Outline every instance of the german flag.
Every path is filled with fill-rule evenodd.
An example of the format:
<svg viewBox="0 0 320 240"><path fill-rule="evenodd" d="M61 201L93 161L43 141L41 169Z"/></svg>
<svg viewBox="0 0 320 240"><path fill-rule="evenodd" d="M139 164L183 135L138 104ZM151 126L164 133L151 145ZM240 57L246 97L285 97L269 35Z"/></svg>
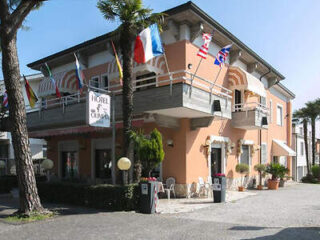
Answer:
<svg viewBox="0 0 320 240"><path fill-rule="evenodd" d="M25 86L26 92L31 108L34 108L35 104L38 100L38 99L35 93L31 87L28 81L24 75L23 76L25 82Z"/></svg>

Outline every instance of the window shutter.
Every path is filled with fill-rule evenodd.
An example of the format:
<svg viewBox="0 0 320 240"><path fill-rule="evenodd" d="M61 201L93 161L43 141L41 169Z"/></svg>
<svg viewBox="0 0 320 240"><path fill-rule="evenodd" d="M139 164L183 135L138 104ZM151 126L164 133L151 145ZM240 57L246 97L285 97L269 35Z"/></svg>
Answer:
<svg viewBox="0 0 320 240"><path fill-rule="evenodd" d="M265 143L261 145L261 162L262 164L266 164L267 162L267 143L266 145Z"/></svg>

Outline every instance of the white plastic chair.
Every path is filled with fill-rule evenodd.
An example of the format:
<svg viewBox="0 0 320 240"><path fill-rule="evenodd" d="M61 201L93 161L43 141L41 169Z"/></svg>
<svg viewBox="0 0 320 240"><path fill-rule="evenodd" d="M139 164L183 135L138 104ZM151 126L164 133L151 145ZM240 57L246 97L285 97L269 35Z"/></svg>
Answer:
<svg viewBox="0 0 320 240"><path fill-rule="evenodd" d="M172 191L174 196L176 199L175 190L175 179L173 177L169 177L166 181L165 187L164 190L166 192L168 200L170 199L170 194Z"/></svg>
<svg viewBox="0 0 320 240"><path fill-rule="evenodd" d="M198 178L199 182L199 196L201 196L201 194L207 195L206 194L208 193L208 189L202 177L200 177Z"/></svg>
<svg viewBox="0 0 320 240"><path fill-rule="evenodd" d="M206 182L207 188L208 190L206 191L210 192L210 195L213 195L213 188L212 183L213 185L212 181L212 177L210 176L208 176L207 179L207 184ZM209 194L208 195L209 197Z"/></svg>

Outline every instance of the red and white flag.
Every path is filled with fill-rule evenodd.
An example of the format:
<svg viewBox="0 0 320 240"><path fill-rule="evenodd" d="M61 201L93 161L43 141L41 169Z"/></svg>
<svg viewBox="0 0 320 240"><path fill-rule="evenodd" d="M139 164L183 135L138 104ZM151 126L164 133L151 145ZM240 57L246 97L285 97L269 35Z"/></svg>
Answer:
<svg viewBox="0 0 320 240"><path fill-rule="evenodd" d="M200 49L199 50L197 54L197 56L202 57L200 58L206 59L207 57L208 52L210 43L212 39L212 35L207 33L204 33L202 39L203 37L204 42Z"/></svg>

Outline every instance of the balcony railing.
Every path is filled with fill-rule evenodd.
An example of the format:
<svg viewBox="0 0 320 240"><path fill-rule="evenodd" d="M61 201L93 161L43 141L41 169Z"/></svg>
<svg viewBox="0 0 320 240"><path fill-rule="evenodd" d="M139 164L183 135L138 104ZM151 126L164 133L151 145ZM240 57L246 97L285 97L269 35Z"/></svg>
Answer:
<svg viewBox="0 0 320 240"><path fill-rule="evenodd" d="M247 103L234 104L232 110L234 112L243 111L241 112L246 112L255 110L263 113L269 115L269 108L262 104L255 102L245 102Z"/></svg>
<svg viewBox="0 0 320 240"><path fill-rule="evenodd" d="M232 91L218 84L215 84L211 81L184 70L183 70L157 75L140 79L134 81L134 91L137 91L145 89L150 88L165 86L170 86L170 93L167 94L172 94L172 85L180 83L185 83L190 86L189 95L192 96L192 90L194 87L202 90L206 92L210 95L210 100L212 95L215 95L229 100L233 97L231 95ZM77 93L59 98L47 99L37 103L33 109L28 104L26 107L27 112L39 111L52 108L59 108L61 107L64 112L66 106L86 101L87 90L82 93L78 92ZM115 94L122 94L122 84L112 84L111 86L99 89L108 91ZM90 85L86 87L89 89L98 90L98 89Z"/></svg>

